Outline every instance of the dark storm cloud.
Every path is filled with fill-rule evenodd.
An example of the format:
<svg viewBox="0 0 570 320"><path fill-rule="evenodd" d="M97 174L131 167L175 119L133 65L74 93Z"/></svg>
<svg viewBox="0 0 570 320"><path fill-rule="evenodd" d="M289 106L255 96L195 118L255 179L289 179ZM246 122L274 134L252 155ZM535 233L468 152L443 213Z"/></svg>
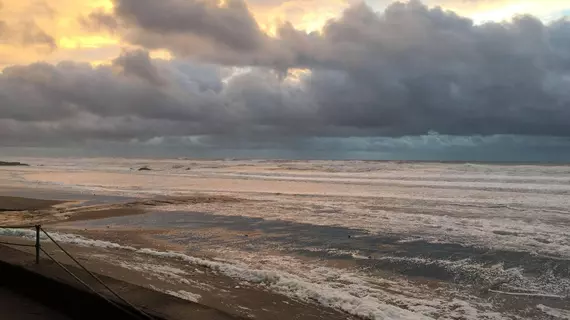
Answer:
<svg viewBox="0 0 570 320"><path fill-rule="evenodd" d="M393 4L379 15L363 4L346 9L341 17L328 23L322 32L308 34L285 24L274 39L260 33L243 2L233 2L222 8L191 1L148 1L148 8L132 0L117 0L115 18L126 28L120 34L137 36L154 41L150 48L166 48L183 55L172 61L151 60L145 51L126 52L109 66L94 67L66 62L56 65L36 64L5 69L0 79L0 138L3 142L42 139L54 141L91 139L144 141L157 137L198 137L206 145L267 147L314 148L307 140L355 137L397 137L422 135L434 130L445 136L488 136L505 135L570 137L570 22L562 20L546 25L532 16L518 16L511 22L476 25L470 20L438 8L430 9L418 2ZM228 48L208 58L219 63L233 62L254 67L231 76L231 68L186 61L198 51L180 50L184 45L191 49L202 43L207 48L213 43ZM286 68L306 68L310 71L295 81L282 77ZM193 17L201 12L199 20L186 21L185 16Z"/></svg>
<svg viewBox="0 0 570 320"><path fill-rule="evenodd" d="M419 134L432 130L448 134L498 134L568 135L570 131L566 125L570 117L570 93L561 89L569 85L570 39L570 22L562 20L547 26L532 16L518 16L510 23L489 23L475 26L470 20L436 8L431 10L416 1L405 4L395 4L387 8L383 15L377 15L364 5L355 6L346 11L340 19L329 22L321 35L307 35L289 28L280 37L298 53L296 64L315 70L306 83L320 108L320 119L328 124L343 127L358 128L373 135L396 135Z"/></svg>
<svg viewBox="0 0 570 320"><path fill-rule="evenodd" d="M200 91L202 81L194 77L185 77L183 71L177 71L178 79L172 75L171 81L181 81L184 86L172 85L167 87L157 86L155 81L160 81L160 73L170 74L168 67L160 71L153 65L145 65L145 55L139 52L128 52L115 60L113 67L105 66L93 68L88 64L81 64L70 62L63 62L56 65L38 63L26 66L7 67L0 78L0 96L3 102L0 106L0 118L14 119L21 121L35 121L63 119L86 113L102 117L130 117L134 118L184 120L202 120L208 113L215 112L220 104L218 95L205 91ZM139 67L136 71L132 70L135 65Z"/></svg>
<svg viewBox="0 0 570 320"><path fill-rule="evenodd" d="M88 15L80 17L79 21L86 31L98 32L105 31L119 34L124 41L150 49L167 49L179 56L197 58L203 61L232 65L261 65L282 66L285 58L278 43L261 31L256 21L243 0L228 0L222 5L220 1L210 0L114 0L115 5L113 12L105 12L99 8Z"/></svg>
<svg viewBox="0 0 570 320"><path fill-rule="evenodd" d="M114 61L113 65L96 67L68 62L52 65L42 63L6 68L0 77L0 139L4 144L25 143L50 140L60 142L93 139L113 140L148 139L159 136L213 135L220 136L259 134L275 134L277 128L286 134L292 124L311 126L314 112L306 108L305 102L310 102L304 95L296 98L291 95L301 91L293 86L286 88L274 73L263 70L249 72L224 82L223 78L229 71L216 66L198 65L181 61L149 61L147 52L135 51L125 53ZM308 131L299 127L299 132Z"/></svg>
<svg viewBox="0 0 570 320"><path fill-rule="evenodd" d="M164 36L167 42L170 36L176 37L188 34L193 34L239 51L257 49L264 36L243 0L228 0L224 6L218 6L217 1L185 0L164 0L160 1L150 0L115 0L115 14L127 24L137 29L132 36L143 42L147 36L151 37Z"/></svg>
<svg viewBox="0 0 570 320"><path fill-rule="evenodd" d="M164 84L164 80L160 74L156 66L152 62L148 52L143 50L134 50L136 51L125 52L119 57L113 61L113 66L119 68L122 73L127 76L133 76L155 85L159 85Z"/></svg>

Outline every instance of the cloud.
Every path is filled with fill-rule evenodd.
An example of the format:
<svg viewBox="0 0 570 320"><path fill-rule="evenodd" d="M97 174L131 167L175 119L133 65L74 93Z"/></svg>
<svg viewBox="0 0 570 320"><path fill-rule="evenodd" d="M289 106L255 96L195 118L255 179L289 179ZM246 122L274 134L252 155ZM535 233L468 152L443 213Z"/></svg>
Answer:
<svg viewBox="0 0 570 320"><path fill-rule="evenodd" d="M148 52L143 50L136 50L132 51L126 51L119 57L113 61L113 66L117 67L125 76L133 76L146 81L154 85L160 85L164 83L164 79L163 79L155 65L152 63Z"/></svg>
<svg viewBox="0 0 570 320"><path fill-rule="evenodd" d="M145 42L145 38L150 37L155 41L162 36L168 41L169 37L177 38L186 34L196 35L219 45L225 46L238 51L245 51L257 49L264 36L260 30L255 20L243 0L228 0L222 5L214 1L189 0L191 1L173 0L158 1L150 0L115 0L115 14L129 26L133 26L135 30L128 36L140 42ZM170 46L176 43L169 43Z"/></svg>
<svg viewBox="0 0 570 320"><path fill-rule="evenodd" d="M10 13L6 14L3 10L5 10L3 5L0 1L0 45L6 45L30 47L34 47L37 49L47 49L52 52L57 46L56 42L53 36L50 35L37 25L36 21L28 17L24 19L18 19L15 21L9 21ZM29 6L29 11L34 14L31 16L53 16L54 12L45 2L37 1Z"/></svg>
<svg viewBox="0 0 570 320"><path fill-rule="evenodd" d="M28 22L23 23L21 27L16 32L21 32L21 41L24 46L29 46L38 45L45 46L51 50L56 50L57 46L55 39L50 35L36 25L35 22L28 21Z"/></svg>
<svg viewBox="0 0 570 320"><path fill-rule="evenodd" d="M8 29L7 24L3 21L0 20L0 39L2 39L8 31Z"/></svg>
<svg viewBox="0 0 570 320"><path fill-rule="evenodd" d="M87 31L96 33L101 32L108 32L115 33L121 27L120 23L115 16L109 13L105 12L102 8L99 8L94 11L90 12L87 16L80 16L78 20L81 27Z"/></svg>
<svg viewBox="0 0 570 320"><path fill-rule="evenodd" d="M224 124L232 121L224 111L223 99L218 93L222 86L219 68L215 66L195 65L182 62L150 61L146 52L137 51L125 53L114 61L113 66L95 66L71 62L63 62L56 65L41 63L6 68L0 76L0 142L4 144L33 144L77 142L91 139L114 140L143 139L163 135L183 135L221 131ZM162 80L169 85L161 85Z"/></svg>
<svg viewBox="0 0 570 320"><path fill-rule="evenodd" d="M235 1L224 7L186 1L155 1L146 8L140 8L128 0L117 0L114 16L125 29L120 33L126 37L138 34L138 45L150 44L147 49L164 48L179 54L172 61L153 60L145 50L126 51L109 66L96 67L69 62L54 65L41 63L4 69L0 80L0 144L18 144L79 142L87 140L122 141L185 141L189 139L211 147L316 149L315 141L330 146L336 141L347 151L352 140L376 151L391 148L387 141L410 141L405 137L423 136L432 131L439 132L441 137L484 137L520 136L523 141L531 141L528 136L570 138L570 90L570 22L561 20L546 24L531 16L517 16L510 22L476 25L469 19L439 8L429 8L419 2L395 3L379 14L364 4L352 6L336 19L329 21L322 31L309 33L295 29L290 23L281 26L276 37L270 37L260 32L243 3ZM204 19L189 22L175 15L168 22L165 16L175 11L193 16L199 11ZM306 71L297 77L284 77L288 68L301 68ZM205 60L203 54L220 46L227 48ZM231 63L243 67L239 71L223 65Z"/></svg>
<svg viewBox="0 0 570 320"><path fill-rule="evenodd" d="M230 65L276 65L279 58L272 57L280 51L272 39L263 32L244 1L240 0L231 0L223 2L211 0L167 0L163 1L145 0L114 0L114 7L111 13L100 8L85 16L80 16L79 21L85 31L96 32L106 31L120 36L125 43L143 47L149 50L166 49L182 57L192 57L204 61Z"/></svg>
<svg viewBox="0 0 570 320"><path fill-rule="evenodd" d="M17 24L9 24L4 21L0 20L0 44L7 45L11 45L29 47L34 47L38 49L47 49L50 51L56 50L57 46L55 39L38 26L35 22L31 20L23 21Z"/></svg>
<svg viewBox="0 0 570 320"><path fill-rule="evenodd" d="M294 64L314 69L307 83L320 109L319 115L322 121L341 127L357 128L375 135L395 135L420 134L432 130L448 134L515 134L568 135L563 119L569 116L570 96L560 89L568 85L568 65L570 54L567 45L570 38L569 23L562 20L547 26L532 16L516 16L511 23L490 23L475 26L470 20L438 8L430 9L418 2L413 1L407 4L397 3L387 8L383 15L377 15L364 5L355 6L349 9L337 20L329 22L320 35L304 34L289 27L280 37L297 55Z"/></svg>
<svg viewBox="0 0 570 320"><path fill-rule="evenodd" d="M57 10L50 6L46 1L42 0L35 0L29 4L29 7L27 8L27 12L37 17L38 16L45 16L49 18L54 18L57 14Z"/></svg>

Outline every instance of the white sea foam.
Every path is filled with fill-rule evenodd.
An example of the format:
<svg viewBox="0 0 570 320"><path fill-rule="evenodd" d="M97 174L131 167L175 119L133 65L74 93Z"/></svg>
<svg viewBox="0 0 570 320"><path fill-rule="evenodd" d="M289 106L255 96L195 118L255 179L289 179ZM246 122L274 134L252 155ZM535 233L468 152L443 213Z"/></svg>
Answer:
<svg viewBox="0 0 570 320"><path fill-rule="evenodd" d="M456 260L434 259L415 257L406 257L384 256L375 258L375 261L389 262L404 268L408 266L415 266L419 268L430 267L438 268L443 270L450 276L454 277L456 281L476 284L484 288L491 288L498 285L509 289L509 292L501 291L501 293L513 295L543 297L566 298L570 291L570 279L557 277L550 274L553 271L545 271L545 274L540 277L532 277L523 275L524 269L520 267L504 268L503 262L490 265L483 263L478 263L469 259ZM520 290L524 290L527 293L516 293Z"/></svg>
<svg viewBox="0 0 570 320"><path fill-rule="evenodd" d="M186 300L197 303L201 298L200 294L196 294L183 290L175 291L171 290L167 290L166 293L180 298Z"/></svg>
<svg viewBox="0 0 570 320"><path fill-rule="evenodd" d="M106 241L88 239L81 236L53 232L49 234L58 242L90 247L95 247L126 250L156 257L172 259L209 268L231 277L262 285L279 293L309 302L317 302L325 306L342 310L351 314L371 319L404 320L430 319L430 317L387 304L369 295L360 295L345 291L344 288L336 288L326 283L314 283L297 275L273 270L256 269L242 263L231 263L221 260L214 261L190 256L179 252L163 252L148 248L138 249ZM23 230L16 232L8 229L7 232L0 231L1 235L19 235L29 238L34 235Z"/></svg>
<svg viewBox="0 0 570 320"><path fill-rule="evenodd" d="M309 302L316 302L324 306L335 308L359 316L370 319L429 319L433 316L442 319L454 319L451 315L461 314L464 319L503 319L486 308L479 310L482 305L470 303L457 299L450 302L425 293L423 297L419 287L380 278L371 278L346 270L320 266L308 266L303 262L291 257L275 256L266 256L262 259L254 255L246 255L242 252L237 253L226 250L219 252L220 256L240 258L231 260L223 259L210 260L191 256L178 252L167 251L167 252L146 248L139 249L110 242L90 239L80 236L70 234L50 233L56 241L83 246L126 250L141 254L161 258L165 258L205 267L236 279L264 286L278 293ZM181 283L193 284L184 278L185 271L165 265L157 265L146 263L136 263L122 262L124 267L143 272L151 272L160 277L170 277ZM389 303L406 307L408 311L395 306ZM383 287L389 287L387 292Z"/></svg>
<svg viewBox="0 0 570 320"><path fill-rule="evenodd" d="M165 293L191 302L198 303L202 297L198 294L193 293L183 290L178 290L178 291L162 289L158 287L152 285L148 286L153 290Z"/></svg>
<svg viewBox="0 0 570 320"><path fill-rule="evenodd" d="M537 308L546 314L553 317L557 319L570 319L570 310L559 309L550 307L543 305L538 305Z"/></svg>
<svg viewBox="0 0 570 320"><path fill-rule="evenodd" d="M373 319L429 319L429 317L386 304L371 296L358 296L323 283L314 283L293 274L272 270L256 269L242 263L229 263L222 261L214 261L198 258L175 252L161 252L151 249L141 249L136 252L154 256L180 260L192 264L204 266L231 277L263 285L277 292L306 301L315 301L325 306L339 309L358 316Z"/></svg>

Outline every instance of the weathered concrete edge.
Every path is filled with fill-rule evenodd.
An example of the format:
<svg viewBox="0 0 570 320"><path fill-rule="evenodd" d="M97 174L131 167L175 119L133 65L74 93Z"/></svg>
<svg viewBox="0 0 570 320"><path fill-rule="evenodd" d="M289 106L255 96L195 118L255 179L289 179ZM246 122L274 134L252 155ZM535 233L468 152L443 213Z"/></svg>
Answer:
<svg viewBox="0 0 570 320"><path fill-rule="evenodd" d="M72 318L83 319L101 319L105 318L120 319L138 319L137 315L138 311L121 303L115 302L130 313L128 313L112 305L99 296L79 289L73 286L32 271L20 266L16 265L0 260L0 284L12 291L36 301L50 308L58 311ZM167 320L160 316L153 314L153 318L160 320Z"/></svg>
<svg viewBox="0 0 570 320"><path fill-rule="evenodd" d="M33 263L33 256L24 252L6 246L0 245L0 285L5 287L14 292L25 296L72 318L83 319L100 319L104 318L119 319L144 319L144 317L132 316L140 313L130 307L118 302L107 294L104 295L130 312L128 313L112 305L99 296L89 291L75 281L71 281L64 271L50 261L42 260L39 269ZM144 288L112 278L100 276L103 280L115 290L117 286L128 289L124 292L118 290L121 295L126 294L126 299L157 320L202 319L241 319L217 310ZM189 310L181 317L168 315L167 305L176 309L187 304ZM129 293L133 291L142 291L143 301L134 301ZM76 273L83 281L87 280L84 273L76 268L67 266L72 272ZM100 285L85 281L99 292L103 291Z"/></svg>

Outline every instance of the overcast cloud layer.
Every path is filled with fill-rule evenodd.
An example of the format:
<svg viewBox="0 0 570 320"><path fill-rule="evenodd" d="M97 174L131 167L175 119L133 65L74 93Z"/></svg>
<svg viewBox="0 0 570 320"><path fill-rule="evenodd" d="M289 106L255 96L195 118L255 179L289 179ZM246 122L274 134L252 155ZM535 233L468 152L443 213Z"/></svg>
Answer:
<svg viewBox="0 0 570 320"><path fill-rule="evenodd" d="M531 16L516 16L511 22L476 25L470 20L438 8L428 8L419 2L395 3L379 14L362 4L350 7L337 19L328 23L321 33L305 33L288 24L281 25L275 38L263 33L242 0L231 0L226 8L197 1L167 0L115 0L114 13L98 11L81 19L84 27L118 33L126 41L141 48L125 52L111 64L97 67L67 61L56 65L39 63L6 68L0 76L0 144L14 146L65 145L97 140L112 143L157 144L217 148L316 150L340 154L345 150L389 152L394 147L421 150L421 136L434 137L433 131L465 148L496 143L532 149L539 145L554 145L561 150L570 146L570 21L563 19L546 24ZM152 60L146 50L167 49L176 55L174 60Z"/></svg>

